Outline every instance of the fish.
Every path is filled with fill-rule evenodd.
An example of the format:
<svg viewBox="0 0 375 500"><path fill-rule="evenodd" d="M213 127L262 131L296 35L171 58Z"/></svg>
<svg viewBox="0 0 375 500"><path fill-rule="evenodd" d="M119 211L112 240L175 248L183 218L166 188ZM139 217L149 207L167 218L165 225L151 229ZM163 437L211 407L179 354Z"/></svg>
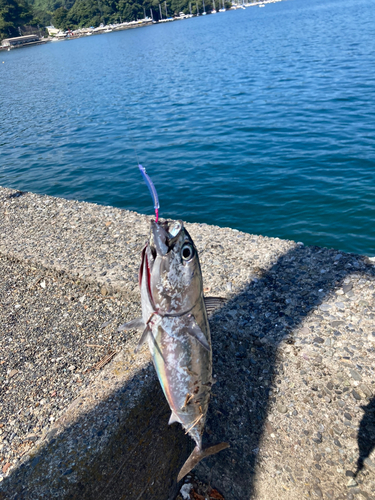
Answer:
<svg viewBox="0 0 375 500"><path fill-rule="evenodd" d="M204 297L202 276L197 249L182 221L170 221L156 222L152 219L149 239L142 251L141 265L139 271L139 283L141 294L142 316L119 327L118 331L137 329L143 329L136 351L147 341L157 375L163 391L171 410L169 425L175 422L180 423L185 431L195 442L195 448L184 464L177 478L178 482L204 458L229 447L229 443L223 442L205 449L202 444L202 439L209 403L211 388L214 382L212 375L212 350L208 314L226 300L219 297Z"/></svg>

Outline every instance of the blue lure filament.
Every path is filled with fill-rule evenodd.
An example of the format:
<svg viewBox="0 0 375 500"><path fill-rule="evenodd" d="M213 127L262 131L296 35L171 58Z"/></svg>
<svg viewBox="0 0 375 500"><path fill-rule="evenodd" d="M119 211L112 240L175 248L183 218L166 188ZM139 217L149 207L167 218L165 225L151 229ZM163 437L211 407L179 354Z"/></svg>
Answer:
<svg viewBox="0 0 375 500"><path fill-rule="evenodd" d="M138 164L139 169L148 188L154 203L154 206L156 218L156 224L158 221L158 212L160 207L157 193L156 189L151 179L147 173L145 168L142 165Z"/></svg>

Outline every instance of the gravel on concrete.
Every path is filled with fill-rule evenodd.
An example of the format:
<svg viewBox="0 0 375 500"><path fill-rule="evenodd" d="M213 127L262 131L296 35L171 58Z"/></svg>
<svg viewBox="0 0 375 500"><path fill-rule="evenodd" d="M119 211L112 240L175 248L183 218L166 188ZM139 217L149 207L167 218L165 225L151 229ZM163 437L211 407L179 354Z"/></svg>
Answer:
<svg viewBox="0 0 375 500"><path fill-rule="evenodd" d="M231 448L205 460L194 471L195 480L217 490L226 500L323 498L328 500L373 499L375 488L375 276L374 259L325 248L307 247L296 242L247 234L232 229L198 224L186 224L199 252L206 294L225 296L229 302L210 317L213 348L214 371L217 382L214 386L206 428L206 444L229 440ZM76 388L90 383L96 372L83 372L99 360L100 354L93 348L84 349L83 344L103 344L108 351L122 348L113 325L128 320L140 310L137 277L140 250L148 234L149 217L117 209L4 189L0 191L2 218L0 243L5 291L3 316L9 326L0 342L11 347L13 337L18 347L24 343L30 349L4 358L2 387L6 386L9 410L2 422L6 434L3 463L18 464L11 443L20 444L10 431L12 421L21 437L40 432L74 395ZM10 387L17 390L17 378L27 373L33 388L30 395L12 399ZM48 360L42 372L37 343L37 335ZM20 313L31 323L30 329L16 319ZM52 305L42 301L48 288ZM55 334L59 336L56 347L52 341ZM64 320L71 325L64 331Z"/></svg>
<svg viewBox="0 0 375 500"><path fill-rule="evenodd" d="M97 374L96 366L101 359L119 352L132 337L132 333L120 334L116 331L118 324L135 315L139 315L139 305L135 303L125 305L119 297L101 295L99 286L70 280L63 274L36 268L15 260L0 256L0 319L2 327L0 338L0 393L1 403L0 426L0 479L4 471L10 473L12 468L18 461L51 426L83 389L89 385Z"/></svg>
<svg viewBox="0 0 375 500"><path fill-rule="evenodd" d="M210 444L226 438L231 442L231 449L201 463L194 471L197 478L207 480L221 492L226 500L248 498L263 500L308 498L341 499L375 499L375 273L372 259L325 248L312 247L242 234L234 235L222 244L222 251L213 258L232 268L232 274L225 276L232 289L230 302L211 318L215 372L218 382L214 386L207 426ZM222 287L218 272L212 275L211 288Z"/></svg>

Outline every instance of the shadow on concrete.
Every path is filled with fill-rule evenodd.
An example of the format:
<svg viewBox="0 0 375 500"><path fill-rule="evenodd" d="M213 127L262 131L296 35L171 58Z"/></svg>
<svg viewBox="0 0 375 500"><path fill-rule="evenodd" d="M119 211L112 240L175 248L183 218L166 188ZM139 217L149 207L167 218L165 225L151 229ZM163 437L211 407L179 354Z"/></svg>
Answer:
<svg viewBox="0 0 375 500"><path fill-rule="evenodd" d="M9 199L18 198L28 193L25 191L17 191L14 193L10 194L7 198Z"/></svg>
<svg viewBox="0 0 375 500"><path fill-rule="evenodd" d="M217 382L214 386L207 423L206 445L226 441L231 442L231 448L205 460L197 468L198 476L211 481L227 500L250 500L253 491L257 451L266 425L268 407L273 398L269 390L277 385L278 371L283 370L278 348L281 340L293 344L295 334L308 314L319 311L317 319L325 317L338 334L345 328L353 329L360 336L361 330L330 315L329 308L321 311L319 307L351 275L375 277L374 268L365 258L348 254L340 255L336 250L298 246L285 254L269 269L257 269L257 279L252 278L244 289L213 315L210 321L213 347L213 364ZM145 367L148 378L141 373L104 402L104 414L99 423L96 419L97 408L59 435L51 438L47 446L2 482L0 488L0 500L45 498L155 500L171 499L177 490L176 479L179 470L192 448L192 440L183 433L180 425L167 426L170 411L151 367ZM374 399L368 406L361 426L363 438L358 437L363 456L370 452L366 439L369 422L374 422ZM143 388L136 405L131 411L126 411L132 392L141 384Z"/></svg>
<svg viewBox="0 0 375 500"><path fill-rule="evenodd" d="M364 465L364 461L369 457L371 453L375 448L375 398L372 398L367 406L362 406L362 408L365 412L361 421L358 436L359 460L358 458L356 475L363 469Z"/></svg>
<svg viewBox="0 0 375 500"><path fill-rule="evenodd" d="M279 351L280 342L294 343L294 338L306 317L313 313L316 319L328 319L334 334L340 335L340 330L349 329L360 336L363 332L357 326L346 324L339 318L332 316L328 306L319 307L341 286L350 292L350 283L344 285L344 280L354 275L366 278L375 276L374 268L366 257L349 254L341 254L337 251L324 248L297 246L279 258L271 268L258 271L258 280L250 282L242 291L212 317L210 322L214 356L213 364L218 383L214 384L207 423L208 436L207 445L225 440L231 442L231 448L202 462L196 469L198 477L212 483L224 496L226 500L249 500L254 490L254 482L257 454L265 428L269 404L275 400L269 391L277 385L278 376L282 376L284 359ZM366 424L374 418L372 402L368 408ZM359 439L360 447L366 454L369 450L369 446ZM336 300L348 300L344 295ZM237 316L233 317L233 311L237 311Z"/></svg>
<svg viewBox="0 0 375 500"><path fill-rule="evenodd" d="M177 493L176 477L188 453L189 438L176 426L167 426L170 410L154 373L153 367L149 365L142 370L128 383L75 422L57 436L50 430L46 444L42 449L35 451L33 456L0 484L0 500L71 499L79 500L88 499L139 500L147 499L164 500L168 498L174 498Z"/></svg>

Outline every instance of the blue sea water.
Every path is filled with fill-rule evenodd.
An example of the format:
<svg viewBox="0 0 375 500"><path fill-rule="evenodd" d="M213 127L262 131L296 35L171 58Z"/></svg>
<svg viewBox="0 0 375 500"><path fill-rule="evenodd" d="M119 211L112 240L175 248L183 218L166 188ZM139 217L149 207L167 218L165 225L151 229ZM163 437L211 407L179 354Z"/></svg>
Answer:
<svg viewBox="0 0 375 500"><path fill-rule="evenodd" d="M284 238L375 256L375 35L375 10L373 0L288 0L261 8L255 7L176 22L0 53L0 185L120 207L153 214L151 198L137 168L136 153L155 183L161 203L161 216L233 227L248 232Z"/></svg>

